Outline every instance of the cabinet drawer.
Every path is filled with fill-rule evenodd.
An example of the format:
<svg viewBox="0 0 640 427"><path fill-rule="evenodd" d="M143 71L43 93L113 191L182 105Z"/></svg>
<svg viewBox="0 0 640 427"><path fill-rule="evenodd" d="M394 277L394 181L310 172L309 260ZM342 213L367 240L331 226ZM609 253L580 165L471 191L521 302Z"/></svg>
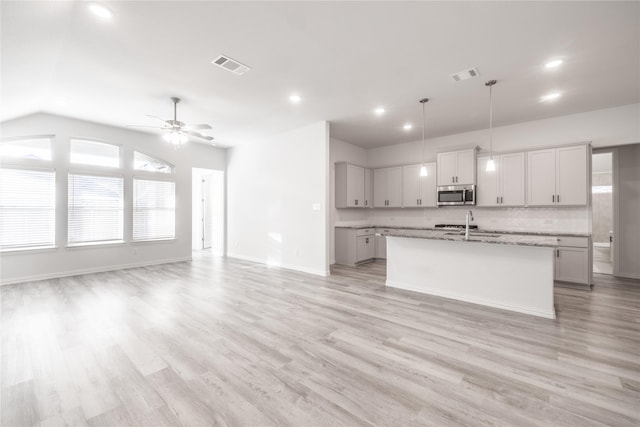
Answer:
<svg viewBox="0 0 640 427"><path fill-rule="evenodd" d="M357 236L362 236L373 235L374 233L374 229L372 228L368 228L366 229L358 229L356 233Z"/></svg>
<svg viewBox="0 0 640 427"><path fill-rule="evenodd" d="M378 228L374 231L376 231L376 233L388 233L392 231L392 230L395 231L394 229L386 228Z"/></svg>
<svg viewBox="0 0 640 427"><path fill-rule="evenodd" d="M584 248L588 248L589 244L589 237L581 237L561 236L557 237L559 247L571 247Z"/></svg>

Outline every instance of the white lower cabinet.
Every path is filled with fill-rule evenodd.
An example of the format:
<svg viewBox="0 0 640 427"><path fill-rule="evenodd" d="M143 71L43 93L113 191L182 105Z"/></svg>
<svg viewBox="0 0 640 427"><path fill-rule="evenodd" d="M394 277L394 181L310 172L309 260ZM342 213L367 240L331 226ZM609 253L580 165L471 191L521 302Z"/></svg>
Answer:
<svg viewBox="0 0 640 427"><path fill-rule="evenodd" d="M374 259L376 254L376 242L375 229L371 228L361 229L355 228L335 227L335 260L337 264L348 265L354 266L358 263Z"/></svg>
<svg viewBox="0 0 640 427"><path fill-rule="evenodd" d="M556 238L558 239L558 246L556 250L555 267L555 280L558 281L590 285L592 270L589 237L565 237L561 236Z"/></svg>
<svg viewBox="0 0 640 427"><path fill-rule="evenodd" d="M357 237L356 262L360 262L368 260L375 258L375 239L376 235L369 235L367 236L361 236Z"/></svg>
<svg viewBox="0 0 640 427"><path fill-rule="evenodd" d="M384 236L376 236L376 251L375 258L378 259L386 259L386 237Z"/></svg>

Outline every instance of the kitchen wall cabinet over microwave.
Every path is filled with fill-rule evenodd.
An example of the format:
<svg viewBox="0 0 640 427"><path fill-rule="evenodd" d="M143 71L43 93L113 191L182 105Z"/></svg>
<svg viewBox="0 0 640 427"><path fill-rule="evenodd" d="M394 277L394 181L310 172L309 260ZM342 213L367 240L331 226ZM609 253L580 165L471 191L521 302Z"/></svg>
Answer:
<svg viewBox="0 0 640 427"><path fill-rule="evenodd" d="M335 204L336 208L368 208L372 207L372 170L370 169L350 164L343 162L335 163Z"/></svg>
<svg viewBox="0 0 640 427"><path fill-rule="evenodd" d="M465 150L437 153L437 186L460 185L471 185L476 184L476 149L465 149Z"/></svg>
<svg viewBox="0 0 640 427"><path fill-rule="evenodd" d="M580 145L527 152L527 167L528 171L527 182L527 206L580 206L587 205L588 199L588 177L589 165L588 158L590 151L586 145Z"/></svg>

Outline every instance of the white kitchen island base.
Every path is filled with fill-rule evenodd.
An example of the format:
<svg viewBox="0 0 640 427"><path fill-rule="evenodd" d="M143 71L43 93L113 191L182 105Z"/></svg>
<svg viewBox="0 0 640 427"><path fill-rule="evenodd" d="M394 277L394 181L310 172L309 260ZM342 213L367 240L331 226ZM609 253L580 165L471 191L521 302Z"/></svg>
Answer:
<svg viewBox="0 0 640 427"><path fill-rule="evenodd" d="M555 251L553 247L487 243L479 241L457 241L395 236L386 236L387 244L387 273L386 286L434 295L547 318L555 319L554 298L554 255Z"/></svg>

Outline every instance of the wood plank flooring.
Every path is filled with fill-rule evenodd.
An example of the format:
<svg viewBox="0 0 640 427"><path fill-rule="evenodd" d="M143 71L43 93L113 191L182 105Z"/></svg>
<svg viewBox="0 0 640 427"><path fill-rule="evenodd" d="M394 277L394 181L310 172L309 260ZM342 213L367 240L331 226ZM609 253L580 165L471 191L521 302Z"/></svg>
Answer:
<svg viewBox="0 0 640 427"><path fill-rule="evenodd" d="M558 287L556 291L557 320L548 320L410 292L384 289L385 263L378 262L354 268L335 266L329 279L237 260L209 257L205 251L194 261L5 286L1 287L1 420L2 426L271 426L431 425L436 426L640 426L640 283L596 276L594 291Z"/></svg>

